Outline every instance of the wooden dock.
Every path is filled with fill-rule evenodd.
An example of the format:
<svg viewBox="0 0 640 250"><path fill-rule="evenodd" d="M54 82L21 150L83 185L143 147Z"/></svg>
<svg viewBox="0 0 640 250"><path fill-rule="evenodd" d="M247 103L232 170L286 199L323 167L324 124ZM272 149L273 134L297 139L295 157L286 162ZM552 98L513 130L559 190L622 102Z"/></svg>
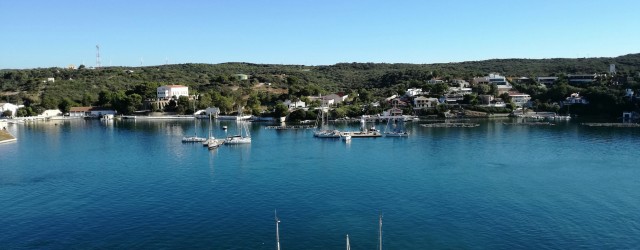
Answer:
<svg viewBox="0 0 640 250"><path fill-rule="evenodd" d="M422 127L437 128L468 128L477 127L481 124L475 123L432 123L428 124L421 124Z"/></svg>
<svg viewBox="0 0 640 250"><path fill-rule="evenodd" d="M266 126L265 129L269 129L284 130L304 129L312 129L317 127L314 125L287 125L285 126Z"/></svg>
<svg viewBox="0 0 640 250"><path fill-rule="evenodd" d="M631 128L635 128L640 127L640 124L638 123L582 123L580 124L584 126L595 127L618 127Z"/></svg>

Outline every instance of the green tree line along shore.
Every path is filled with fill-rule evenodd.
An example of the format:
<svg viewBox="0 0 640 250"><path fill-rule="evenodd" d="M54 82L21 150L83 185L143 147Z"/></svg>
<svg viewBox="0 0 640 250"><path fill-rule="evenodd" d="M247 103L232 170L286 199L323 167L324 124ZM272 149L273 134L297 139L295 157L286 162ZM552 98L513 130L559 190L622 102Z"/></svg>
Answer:
<svg viewBox="0 0 640 250"><path fill-rule="evenodd" d="M571 108L572 114L612 118L619 117L622 111L639 111L638 100L624 96L627 89L640 92L640 53L611 58L549 59L501 59L455 63L423 64L345 63L326 66L281 65L242 63L203 64L186 64L138 67L107 67L91 69L82 65L76 69L55 68L7 69L0 70L0 101L25 105L18 112L18 116L36 115L47 109L59 109L66 113L72 106L98 106L115 109L119 114L131 114L139 110L162 111L155 107L145 107L145 100L156 98L156 88L163 85L179 84L189 87L190 95L198 95L197 101L181 98L169 104L163 111L189 114L198 109L214 106L219 108L224 113L230 114L237 110L236 106L243 106L245 113L259 114L287 115L288 111L281 102L287 99L307 101L307 105L318 106L318 102L310 102L307 97L343 92L350 97L346 103L338 105L332 112L334 118L357 116L363 114L377 114L390 106L383 99L393 95L401 95L409 88L421 88L434 97L441 97L448 89L447 81L461 78L470 82L473 77L485 76L493 72L512 78L527 77L532 81L522 82L511 82L515 90L532 96L532 110L564 112L557 104L572 93L577 93L589 100L589 104ZM492 109L475 105L479 94L496 94L492 85L473 85L473 94L466 96L461 103L473 110L488 112L509 112L514 106L500 109ZM570 74L600 74L596 81L588 84L569 84L566 78ZM314 119L316 114L311 111L296 111L289 115L295 120ZM559 77L555 84L546 87L534 81L538 76L554 76ZM421 111L420 115L441 113L447 110L448 106L444 105L430 111ZM609 64L616 64L616 74L609 74ZM446 83L432 84L427 82L432 79L441 79ZM249 76L245 81L235 76L243 73ZM380 106L367 105L373 102L380 102ZM413 113L409 106L405 112Z"/></svg>

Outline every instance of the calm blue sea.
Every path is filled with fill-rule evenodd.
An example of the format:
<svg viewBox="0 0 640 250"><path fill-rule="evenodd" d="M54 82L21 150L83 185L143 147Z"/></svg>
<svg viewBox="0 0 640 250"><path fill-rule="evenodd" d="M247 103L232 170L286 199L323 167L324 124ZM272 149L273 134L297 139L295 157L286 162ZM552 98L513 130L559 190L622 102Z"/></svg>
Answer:
<svg viewBox="0 0 640 250"><path fill-rule="evenodd" d="M280 219L281 249L344 249L347 233L353 249L373 249L377 246L379 214L383 213L383 244L386 249L628 249L640 247L640 129L588 128L572 122L549 127L508 126L499 121L482 121L478 128L423 128L414 123L406 125L412 135L408 138L382 138L354 139L348 144L338 140L312 138L312 130L277 131L265 129L265 124L251 124L253 145L224 146L212 152L198 144L182 144L180 138L194 134L194 121L119 121L109 122L76 120L10 125L9 130L18 137L18 142L0 145L0 249L275 249L275 209ZM221 125L228 125L230 133L236 130L233 123L214 122L214 135L224 137ZM197 132L205 137L209 121L198 121ZM357 129L354 125L336 125L341 129Z"/></svg>

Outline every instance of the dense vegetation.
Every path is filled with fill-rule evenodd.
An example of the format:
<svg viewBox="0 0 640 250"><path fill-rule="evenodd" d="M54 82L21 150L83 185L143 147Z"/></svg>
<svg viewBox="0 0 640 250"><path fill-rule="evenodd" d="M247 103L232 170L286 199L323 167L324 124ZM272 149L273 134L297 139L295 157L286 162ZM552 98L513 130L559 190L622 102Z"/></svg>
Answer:
<svg viewBox="0 0 640 250"><path fill-rule="evenodd" d="M549 87L541 86L534 81L513 84L517 90L531 95L534 100L533 109L561 111L556 103L574 92L578 92L590 100L592 104L572 109L571 113L612 116L619 116L622 110L638 110L636 99L625 98L625 90L629 88L637 92L640 88L640 53L611 58L549 59L536 60L528 59L500 59L457 63L427 64L341 63L329 66L276 65L242 63L165 65L144 67L108 67L97 69L89 69L81 65L78 69L44 68L17 70L0 70L0 102L24 104L25 108L20 111L20 115L33 115L45 109L58 108L67 112L70 107L94 105L114 108L121 113L128 114L138 110L158 108L144 106L144 100L155 98L157 86L168 84L182 84L190 87L190 93L199 95L198 108L216 106L226 113L234 112L236 104L245 106L245 112L258 114L264 111L286 113L278 103L286 99L307 101L306 96L332 93L341 91L351 95L350 105L338 107L334 112L335 116L351 116L363 113L375 113L386 107L362 109L363 105L382 100L392 95L404 93L407 88L417 87L429 90L432 96L442 95L447 89L447 84L428 84L428 80L435 78L444 80L467 79L493 72L512 77L559 76L559 83ZM588 85L572 86L567 83L565 75L578 73L603 73L597 82ZM173 103L165 111L184 113L193 112L192 104L185 98ZM615 76L605 75L611 63L615 64L618 72ZM490 86L474 86L475 93L491 92ZM475 94L465 98L465 103L474 106ZM247 80L240 80L235 74L245 74L251 77ZM313 115L299 112L292 115L302 118ZM46 81L55 77L55 82Z"/></svg>

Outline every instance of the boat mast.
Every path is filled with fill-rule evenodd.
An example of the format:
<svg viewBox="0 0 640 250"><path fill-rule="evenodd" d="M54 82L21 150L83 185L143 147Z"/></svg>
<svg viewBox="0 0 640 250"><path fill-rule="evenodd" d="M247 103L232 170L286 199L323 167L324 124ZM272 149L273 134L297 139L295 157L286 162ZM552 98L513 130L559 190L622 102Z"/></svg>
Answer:
<svg viewBox="0 0 640 250"><path fill-rule="evenodd" d="M277 216L277 212L275 209L274 211L276 226L276 236L277 246L277 250L280 250L279 233L279 225L280 221Z"/></svg>
<svg viewBox="0 0 640 250"><path fill-rule="evenodd" d="M379 250L382 250L382 214L380 214L379 217Z"/></svg>
<svg viewBox="0 0 640 250"><path fill-rule="evenodd" d="M350 250L350 246L349 237L347 233L346 238L346 250Z"/></svg>

